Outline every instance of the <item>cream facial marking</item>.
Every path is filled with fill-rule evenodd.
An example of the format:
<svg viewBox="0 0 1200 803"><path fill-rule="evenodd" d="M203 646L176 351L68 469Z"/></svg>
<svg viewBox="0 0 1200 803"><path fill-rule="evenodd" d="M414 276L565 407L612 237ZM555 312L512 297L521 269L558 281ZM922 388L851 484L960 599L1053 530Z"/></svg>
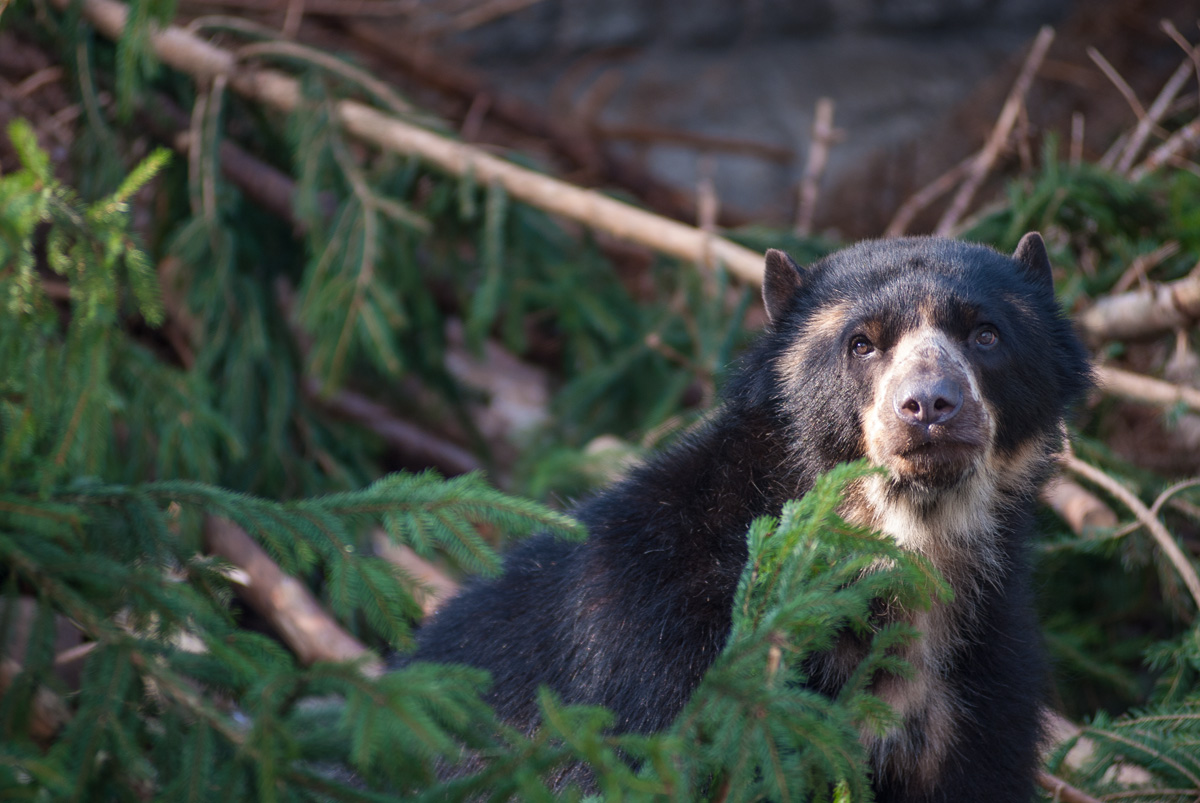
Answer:
<svg viewBox="0 0 1200 803"><path fill-rule="evenodd" d="M796 338L779 360L777 371L778 379L784 387L793 388L804 369L805 361L809 353L814 349L828 348L825 344L828 339L839 336L850 308L850 304L842 303L820 309L805 322L802 335Z"/></svg>

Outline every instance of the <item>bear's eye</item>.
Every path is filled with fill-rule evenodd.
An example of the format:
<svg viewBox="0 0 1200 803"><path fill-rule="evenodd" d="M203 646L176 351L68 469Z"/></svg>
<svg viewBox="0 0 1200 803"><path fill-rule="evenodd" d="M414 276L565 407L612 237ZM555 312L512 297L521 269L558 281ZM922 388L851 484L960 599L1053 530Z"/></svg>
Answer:
<svg viewBox="0 0 1200 803"><path fill-rule="evenodd" d="M985 325L976 330L973 340L976 346L985 350L993 347L999 342L999 334L993 327Z"/></svg>
<svg viewBox="0 0 1200 803"><path fill-rule="evenodd" d="M858 357L866 357L872 354L876 349L869 339L861 335L855 335L850 342L850 348L853 354Z"/></svg>

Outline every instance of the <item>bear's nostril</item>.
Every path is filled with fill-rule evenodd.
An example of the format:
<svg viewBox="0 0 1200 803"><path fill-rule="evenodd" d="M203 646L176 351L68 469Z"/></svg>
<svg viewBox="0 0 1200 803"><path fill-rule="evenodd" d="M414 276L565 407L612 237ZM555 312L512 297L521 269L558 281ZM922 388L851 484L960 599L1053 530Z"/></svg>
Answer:
<svg viewBox="0 0 1200 803"><path fill-rule="evenodd" d="M895 410L897 415L906 422L913 425L923 425L944 424L954 417L962 406L963 396L962 391L957 383L944 377L919 377L903 383L895 397Z"/></svg>

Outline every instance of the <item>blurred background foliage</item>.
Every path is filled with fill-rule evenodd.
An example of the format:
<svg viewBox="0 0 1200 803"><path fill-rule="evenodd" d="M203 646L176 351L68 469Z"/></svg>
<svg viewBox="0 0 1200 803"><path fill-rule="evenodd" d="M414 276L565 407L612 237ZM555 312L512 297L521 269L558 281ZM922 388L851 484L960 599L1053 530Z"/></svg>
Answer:
<svg viewBox="0 0 1200 803"><path fill-rule="evenodd" d="M6 692L0 703L0 779L16 797L374 799L431 785L436 766L465 746L492 757L475 776L424 792L440 799L550 797L547 782L567 760L588 759L606 796L786 798L778 777L820 796L862 800L865 769L820 752L821 739L857 750L856 727L887 719L857 688L832 707L782 683L767 702L749 693L770 660L770 634L749 628L714 669L713 687L660 740L605 736L606 715L542 700L549 731L531 739L505 731L478 702L479 673L420 669L371 679L344 665L299 666L274 629L234 595L228 565L206 553L205 520L218 515L238 523L367 647L382 653L404 645L421 614L414 578L376 555L378 530L454 578L494 569L505 539L543 528L575 533L560 511L698 422L719 397L723 373L763 319L756 292L717 268L689 264L597 234L511 197L505 189L354 141L332 119L339 99L360 98L415 124L453 136L457 124L354 66L314 48L263 51L262 60L301 78L302 102L287 116L244 100L220 79L198 88L189 77L156 64L150 27L177 19L176 2L138 1L116 44L91 29L79 4L11 3L0 20L8 36L46 54L77 120L65 149L46 144L54 114L10 123L0 158L0 383L0 540ZM1110 524L1078 531L1044 508L1036 569L1046 641L1055 663L1055 707L1082 727L1090 754L1074 758L1075 736L1059 744L1047 766L1095 794L1147 799L1200 795L1200 633L1189 593L1145 529ZM1067 159L1061 136L1046 135L1032 163L1009 171L1004 184L956 233L1010 252L1024 231L1044 232L1064 305L1079 313L1113 293L1192 278L1200 261L1200 172L1186 159L1134 179L1099 160ZM1200 470L1198 412L1182 402L1166 410L1097 393L1077 420L1075 454L1122 481L1160 515L1195 566L1200 549L1200 490L1176 484ZM814 544L771 570L806 578L808 593L760 602L799 643L815 644L864 605L876 580L846 586L866 546L832 522L837 483L757 531ZM1094 343L1099 358L1188 387L1200 386L1194 325L1155 337ZM751 224L719 232L751 248L784 247L803 265L842 244L836 231L799 235L788 226ZM719 727L760 705L779 706L734 756ZM61 631L73 627L87 656L73 676L55 670ZM1195 84L1160 124L1165 136L1195 123ZM44 688L67 707L51 737L37 734ZM256 27L209 19L239 44L276 41ZM753 774L779 742L788 749L783 775ZM903 563L877 582L916 585L917 570ZM320 703L323 697L344 701L334 728ZM833 600L827 616L804 608L823 594ZM514 149L510 160L546 166ZM803 651L785 669L798 678ZM636 772L620 756L644 759Z"/></svg>

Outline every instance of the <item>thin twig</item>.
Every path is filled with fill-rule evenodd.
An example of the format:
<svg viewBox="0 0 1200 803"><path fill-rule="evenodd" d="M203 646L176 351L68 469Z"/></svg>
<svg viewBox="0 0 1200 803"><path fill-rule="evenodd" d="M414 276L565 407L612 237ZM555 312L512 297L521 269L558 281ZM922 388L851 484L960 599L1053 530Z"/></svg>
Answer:
<svg viewBox="0 0 1200 803"><path fill-rule="evenodd" d="M1190 41L1179 32L1173 22L1168 19L1164 19L1160 21L1160 27L1185 53L1193 63L1198 82L1200 82L1200 48L1191 44Z"/></svg>
<svg viewBox="0 0 1200 803"><path fill-rule="evenodd" d="M885 231L885 237L896 237L904 234L917 214L951 190L961 181L977 158L977 154L973 154L942 174L910 197L899 207Z"/></svg>
<svg viewBox="0 0 1200 803"><path fill-rule="evenodd" d="M1149 154L1146 159L1129 173L1130 178L1135 182L1140 180L1163 165L1200 146L1200 116L1174 133L1161 145Z"/></svg>
<svg viewBox="0 0 1200 803"><path fill-rule="evenodd" d="M287 0L287 7L281 29L281 34L284 39L291 40L295 38L305 14L306 0Z"/></svg>
<svg viewBox="0 0 1200 803"><path fill-rule="evenodd" d="M55 666L61 666L72 663L85 657L97 648L99 642L91 641L74 646L59 653L55 656L54 663Z"/></svg>
<svg viewBox="0 0 1200 803"><path fill-rule="evenodd" d="M1138 256L1112 287L1109 292L1111 294L1122 293L1130 289L1135 282L1144 286L1147 280L1148 272L1168 258L1179 251L1180 245L1178 241L1170 240L1149 253Z"/></svg>
<svg viewBox="0 0 1200 803"><path fill-rule="evenodd" d="M1124 504L1147 529L1173 565L1191 594L1200 611L1200 581L1195 568L1159 519L1155 517L1139 498L1106 473L1070 454L1062 456L1063 463L1068 469L1100 487Z"/></svg>
<svg viewBox="0 0 1200 803"><path fill-rule="evenodd" d="M821 183L828 160L831 147L837 140L839 132L833 127L834 111L834 101L827 97L821 97L817 102L812 131L812 138L805 169L800 186L798 210L794 230L797 236L805 237L810 236Z"/></svg>
<svg viewBox="0 0 1200 803"><path fill-rule="evenodd" d="M1191 57L1184 59L1167 81L1145 115L1140 118L1121 156L1116 162L1115 170L1120 173L1128 173L1150 134L1157 126L1171 104L1191 75L1193 70Z"/></svg>
<svg viewBox="0 0 1200 803"><path fill-rule="evenodd" d="M394 114L407 114L413 112L413 107L384 82L376 78L365 71L318 49L292 42L278 41L250 43L238 49L236 55L239 60L268 56L291 58L323 69L361 86L383 103Z"/></svg>
<svg viewBox="0 0 1200 803"><path fill-rule="evenodd" d="M972 163L967 176L935 229L937 235L948 236L953 232L955 225L963 216L980 186L1005 145L1018 118L1018 114L1035 76L1055 36L1054 29L1045 25L1039 32L1005 102L1000 115L983 148Z"/></svg>
<svg viewBox="0 0 1200 803"><path fill-rule="evenodd" d="M440 53L419 46L396 48L394 39L376 26L352 21L344 26L359 46L368 46L378 56L408 72L428 86L470 102L482 94L489 97L489 117L526 134L547 140L554 150L571 165L602 181L626 188L652 208L677 220L690 220L695 206L687 194L659 181L637 162L619 157L602 148L571 119L549 116L538 106L501 89L476 73L458 64L449 63ZM723 220L726 225L735 225L744 221L726 211Z"/></svg>
<svg viewBox="0 0 1200 803"><path fill-rule="evenodd" d="M410 459L436 468L445 475L459 475L482 469L482 464L467 450L433 435L420 427L398 418L385 406L357 393L343 389L327 395L323 393L321 380L310 377L304 381L304 391L317 403L336 415L352 421L373 432L386 442L399 450Z"/></svg>
<svg viewBox="0 0 1200 803"><path fill-rule="evenodd" d="M1072 113L1071 124L1071 135L1069 151L1069 164L1073 167L1077 167L1082 163L1083 155L1085 120L1084 113L1076 111Z"/></svg>
<svg viewBox="0 0 1200 803"><path fill-rule="evenodd" d="M1132 88L1119 73L1096 48L1088 46L1087 51L1088 56L1114 85L1130 106L1139 121L1145 118L1147 114Z"/></svg>
<svg viewBox="0 0 1200 803"><path fill-rule="evenodd" d="M492 0L492 2L485 2L461 12L444 24L422 33L426 35L437 36L460 33L476 28L539 3L544 0Z"/></svg>
<svg viewBox="0 0 1200 803"><path fill-rule="evenodd" d="M1089 795L1061 779L1042 769L1037 776L1037 782L1040 787L1049 792L1053 801L1062 801L1062 803L1103 803L1096 798Z"/></svg>

